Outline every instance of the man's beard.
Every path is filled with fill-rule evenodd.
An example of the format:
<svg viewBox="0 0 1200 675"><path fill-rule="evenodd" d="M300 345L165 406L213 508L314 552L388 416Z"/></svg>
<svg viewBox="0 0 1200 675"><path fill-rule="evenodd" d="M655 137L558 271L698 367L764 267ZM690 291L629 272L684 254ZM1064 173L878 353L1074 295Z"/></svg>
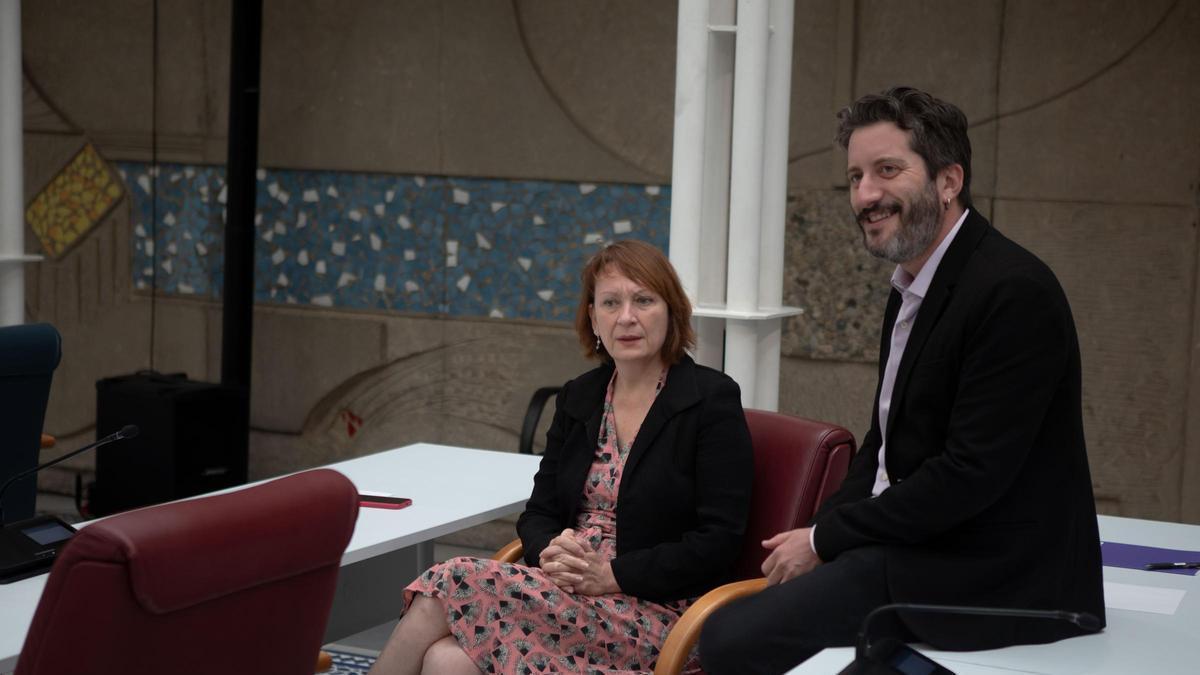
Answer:
<svg viewBox="0 0 1200 675"><path fill-rule="evenodd" d="M902 209L900 203L894 200L882 201L870 209L865 209L855 218L862 230L864 247L873 255L897 264L907 262L916 258L926 251L939 232L941 216L936 188L934 181L927 181L923 189L912 198L907 209ZM880 246L873 246L867 237L865 224L868 217L879 210L896 212L900 211L900 224L893 235Z"/></svg>

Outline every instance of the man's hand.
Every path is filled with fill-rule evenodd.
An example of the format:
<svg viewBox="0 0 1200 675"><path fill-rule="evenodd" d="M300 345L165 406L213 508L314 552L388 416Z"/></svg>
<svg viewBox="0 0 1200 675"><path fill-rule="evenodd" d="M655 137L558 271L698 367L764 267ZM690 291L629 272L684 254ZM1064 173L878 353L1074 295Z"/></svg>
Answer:
<svg viewBox="0 0 1200 675"><path fill-rule="evenodd" d="M822 562L813 550L810 541L810 527L782 532L764 541L761 545L772 551L762 565L762 571L767 580L768 585L774 585L787 581L810 571Z"/></svg>
<svg viewBox="0 0 1200 675"><path fill-rule="evenodd" d="M547 577L566 592L587 595L597 595L619 592L610 564L591 548L587 541L568 528L552 540L539 556L539 565Z"/></svg>

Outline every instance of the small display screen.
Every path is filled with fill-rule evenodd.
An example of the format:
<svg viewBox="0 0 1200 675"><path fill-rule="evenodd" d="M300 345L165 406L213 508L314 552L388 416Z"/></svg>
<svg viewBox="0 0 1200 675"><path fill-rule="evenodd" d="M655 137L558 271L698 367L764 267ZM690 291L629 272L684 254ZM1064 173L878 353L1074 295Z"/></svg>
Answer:
<svg viewBox="0 0 1200 675"><path fill-rule="evenodd" d="M71 530L67 528L60 523L54 522L46 522L21 530L23 534L39 544L44 546L63 541L70 538L73 534Z"/></svg>
<svg viewBox="0 0 1200 675"><path fill-rule="evenodd" d="M894 654L890 663L896 670L905 675L932 675L938 672L938 665L927 658L909 649L904 649Z"/></svg>

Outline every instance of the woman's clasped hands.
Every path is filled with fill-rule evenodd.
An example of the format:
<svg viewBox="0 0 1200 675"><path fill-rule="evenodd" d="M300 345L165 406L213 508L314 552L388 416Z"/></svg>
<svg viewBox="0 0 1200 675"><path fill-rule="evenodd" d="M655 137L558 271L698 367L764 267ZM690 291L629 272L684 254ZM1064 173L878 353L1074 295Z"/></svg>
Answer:
<svg viewBox="0 0 1200 675"><path fill-rule="evenodd" d="M573 529L567 527L540 552L539 565L547 577L566 592L592 596L620 592L609 563L593 550L585 538L577 535Z"/></svg>

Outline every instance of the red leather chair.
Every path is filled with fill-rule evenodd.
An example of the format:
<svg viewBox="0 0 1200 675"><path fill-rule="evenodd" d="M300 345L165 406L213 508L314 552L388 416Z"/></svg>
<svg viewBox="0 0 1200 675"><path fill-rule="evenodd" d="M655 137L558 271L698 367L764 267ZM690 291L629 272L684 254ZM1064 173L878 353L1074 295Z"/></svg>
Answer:
<svg viewBox="0 0 1200 675"><path fill-rule="evenodd" d="M656 675L680 673L686 664L704 621L713 611L735 599L762 590L766 581L761 576L761 566L768 553L761 545L762 541L780 532L807 525L819 505L841 485L856 447L853 435L841 426L771 412L748 409L746 415L754 450L754 482L750 517L740 556L735 568L736 581L710 591L689 608L672 629L661 651L654 671ZM523 554L520 540L516 540L497 552L494 559L519 563Z"/></svg>
<svg viewBox="0 0 1200 675"><path fill-rule="evenodd" d="M750 409L745 411L754 449L755 472L750 520L735 573L738 579L752 579L762 576L761 567L768 553L761 545L762 541L783 531L806 526L822 502L841 486L856 447L853 435L843 427L800 417L759 410Z"/></svg>
<svg viewBox="0 0 1200 675"><path fill-rule="evenodd" d="M110 517L85 527L67 544L53 567L17 664L16 675L62 675L78 673L170 673L181 675L223 673L313 674L333 598L340 560L354 528L358 507L356 489L346 477L332 470L314 470L234 492L147 508Z"/></svg>

